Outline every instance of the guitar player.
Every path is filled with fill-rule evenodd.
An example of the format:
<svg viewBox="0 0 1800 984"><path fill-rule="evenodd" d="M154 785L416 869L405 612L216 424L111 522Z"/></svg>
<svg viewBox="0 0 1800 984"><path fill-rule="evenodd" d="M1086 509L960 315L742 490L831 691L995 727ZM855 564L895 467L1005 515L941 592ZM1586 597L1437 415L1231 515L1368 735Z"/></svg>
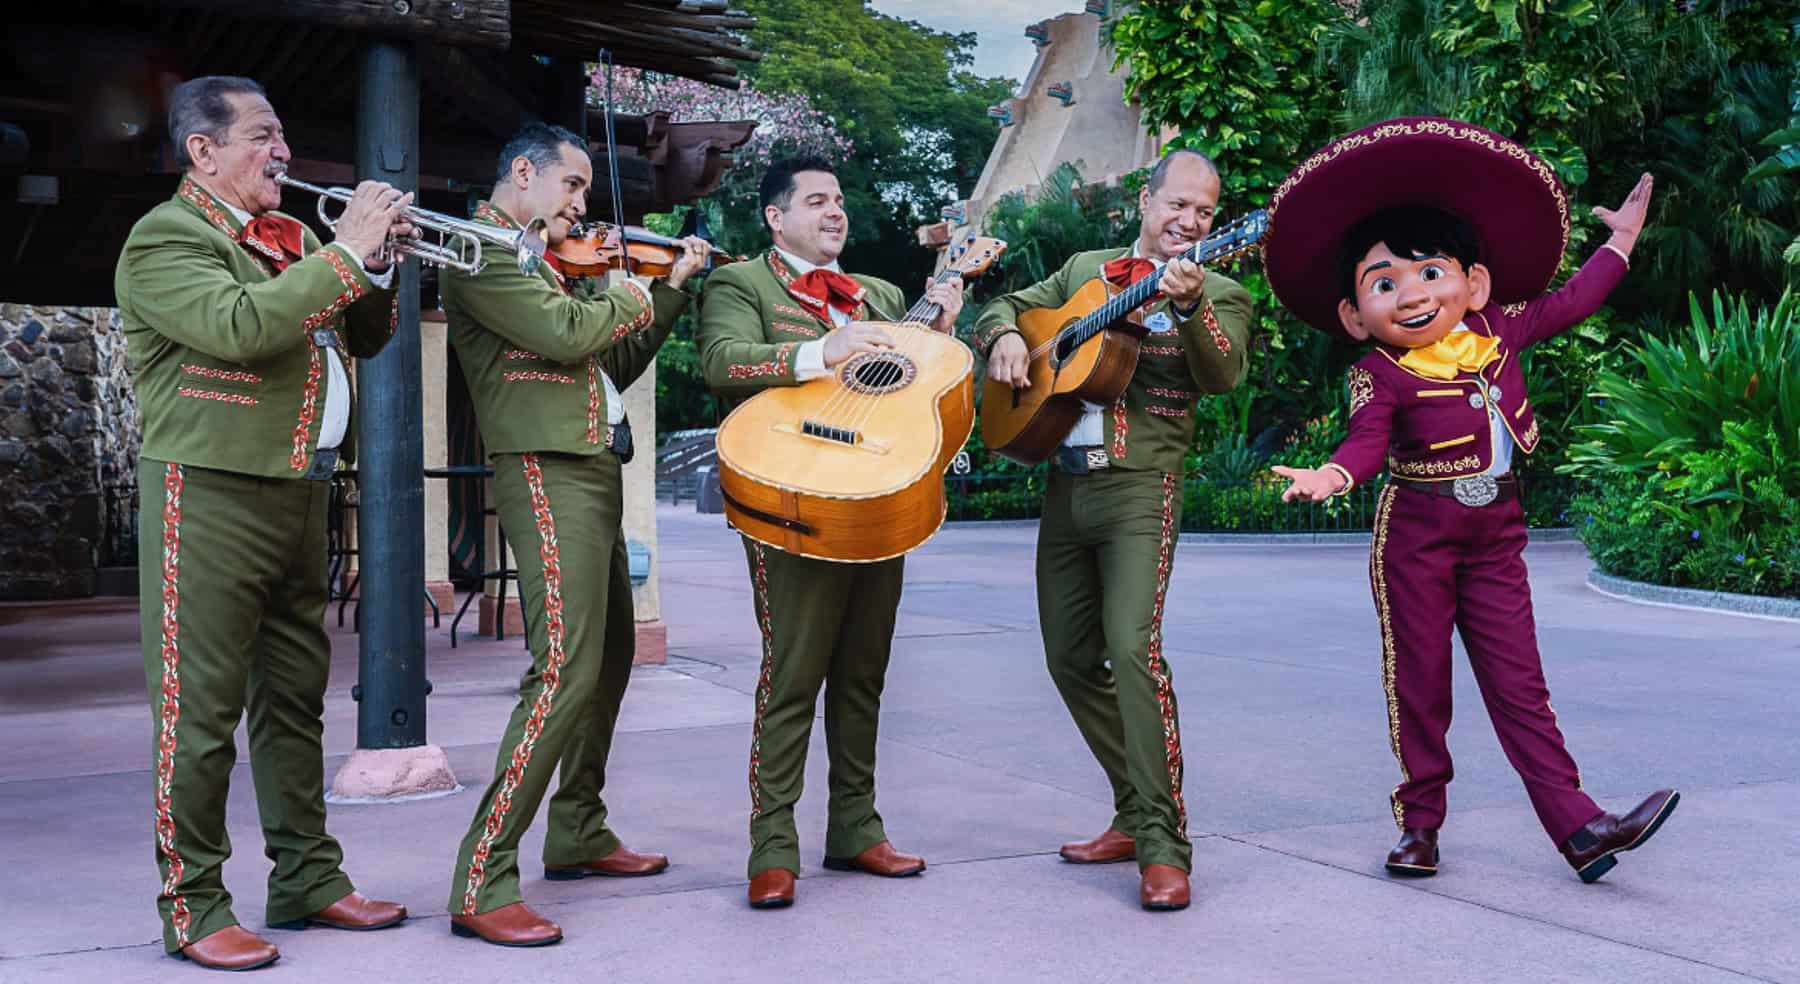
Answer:
<svg viewBox="0 0 1800 984"><path fill-rule="evenodd" d="M1194 432L1193 412L1201 395L1229 392L1244 377L1253 303L1246 290L1230 279L1177 257L1212 228L1222 183L1213 161L1194 150L1174 150L1160 162L1140 194L1141 232L1132 247L1079 253L1047 280L989 302L976 322L975 344L987 353L989 378L1016 388L1028 387L1028 351L1014 322L1024 310L1062 307L1086 282L1101 277L1120 290L1171 262L1158 293L1140 313L1146 331L1130 386L1110 405L1090 404L1052 458L1035 561L1040 624L1050 673L1089 749L1099 761L1114 791L1115 814L1108 829L1093 840L1063 845L1060 856L1073 863L1139 862L1141 906L1151 910L1179 910L1189 905L1191 856L1182 791L1183 770L1177 707L1168 664L1162 654L1161 622L1180 516L1183 462Z"/></svg>
<svg viewBox="0 0 1800 984"><path fill-rule="evenodd" d="M856 870L887 877L917 875L926 862L892 848L875 807L875 755L880 701L903 580L903 556L873 563L839 563L788 553L744 538L763 649L750 751L751 837L749 904L757 909L791 906L801 861L793 811L800 795L814 708L823 685L830 786L824 865L835 870ZM901 289L877 278L843 273L838 261L850 228L841 187L829 163L818 158L773 162L760 184L761 213L774 245L763 257L718 269L704 286L697 341L704 375L724 413L769 386L792 386L824 375L854 355L893 347L892 337L866 319L895 320L907 307ZM962 307L962 280L928 282L925 297L942 309L933 327L948 332Z"/></svg>

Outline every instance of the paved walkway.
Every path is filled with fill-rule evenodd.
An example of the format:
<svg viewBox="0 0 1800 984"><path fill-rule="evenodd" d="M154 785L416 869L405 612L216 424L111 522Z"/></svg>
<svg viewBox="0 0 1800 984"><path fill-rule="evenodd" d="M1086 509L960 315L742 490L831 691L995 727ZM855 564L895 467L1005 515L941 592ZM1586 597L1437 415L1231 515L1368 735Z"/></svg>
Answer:
<svg viewBox="0 0 1800 984"><path fill-rule="evenodd" d="M1458 668L1456 700L1465 711L1450 736L1458 767L1438 878L1397 883L1381 872L1394 832L1385 797L1394 782L1362 547L1182 545L1164 631L1181 705L1195 864L1195 905L1183 914L1142 913L1132 866L1075 867L1056 860L1059 842L1098 833L1110 817L1108 791L1046 677L1036 633L1029 524L953 525L913 557L887 692L881 748L881 809L897 845L930 858L924 876L899 882L822 871L824 759L819 728L799 816L807 866L794 909L756 913L743 905L749 720L760 649L739 546L717 517L664 507L660 566L672 656L668 667L639 669L627 699L607 790L617 826L632 846L671 853L675 866L656 879L546 883L528 866L525 894L566 928L562 946L515 952L449 937L444 906L455 844L474 807L473 793L402 805L333 807L332 822L360 888L410 905L414 920L382 934L271 932L285 956L258 981L813 981L1800 981L1800 682L1800 625L1636 606L1591 592L1580 546L1548 543L1530 549L1540 633L1562 726L1596 797L1616 808L1663 784L1683 789L1683 806L1656 839L1595 886L1581 886L1543 835L1486 722L1467 667ZM0 814L11 884L0 921L0 982L197 980L198 971L163 957L153 907L150 735L133 614L0 626ZM525 653L514 639L448 648L447 625L431 634L430 730L468 786L485 783ZM229 808L236 855L225 869L240 920L260 930L266 872L247 766L239 764ZM335 663L325 739L329 774L354 744L355 636L334 630ZM523 856L536 859L542 830L528 836Z"/></svg>

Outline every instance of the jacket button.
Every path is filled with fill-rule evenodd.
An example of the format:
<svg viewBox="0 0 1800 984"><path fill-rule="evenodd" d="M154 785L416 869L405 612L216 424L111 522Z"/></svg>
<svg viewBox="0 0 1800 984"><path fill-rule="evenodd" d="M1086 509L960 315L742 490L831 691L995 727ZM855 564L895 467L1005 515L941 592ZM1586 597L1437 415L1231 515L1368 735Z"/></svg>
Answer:
<svg viewBox="0 0 1800 984"><path fill-rule="evenodd" d="M1481 409L1484 405L1484 400L1482 395L1478 392L1473 392L1468 395L1468 402L1471 407L1475 409Z"/></svg>
<svg viewBox="0 0 1800 984"><path fill-rule="evenodd" d="M1490 387L1488 395L1490 400L1494 403L1499 404L1503 397L1503 392L1498 385Z"/></svg>

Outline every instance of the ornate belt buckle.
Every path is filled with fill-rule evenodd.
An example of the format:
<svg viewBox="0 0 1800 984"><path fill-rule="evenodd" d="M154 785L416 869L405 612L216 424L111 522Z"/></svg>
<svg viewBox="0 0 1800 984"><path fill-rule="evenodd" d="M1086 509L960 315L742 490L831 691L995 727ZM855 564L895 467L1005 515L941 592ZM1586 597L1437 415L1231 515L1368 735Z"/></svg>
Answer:
<svg viewBox="0 0 1800 984"><path fill-rule="evenodd" d="M1499 492L1498 482L1491 475L1483 474L1455 479L1452 484L1452 493L1458 502L1469 507L1482 507L1488 505L1497 499Z"/></svg>
<svg viewBox="0 0 1800 984"><path fill-rule="evenodd" d="M1091 470L1101 470L1110 467L1110 462L1105 448L1088 448L1085 453L1087 466Z"/></svg>

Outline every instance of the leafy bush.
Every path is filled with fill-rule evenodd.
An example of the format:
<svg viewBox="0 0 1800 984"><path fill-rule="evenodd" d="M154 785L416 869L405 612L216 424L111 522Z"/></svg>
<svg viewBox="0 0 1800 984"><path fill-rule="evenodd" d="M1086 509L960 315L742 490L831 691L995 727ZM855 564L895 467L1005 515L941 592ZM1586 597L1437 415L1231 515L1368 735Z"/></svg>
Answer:
<svg viewBox="0 0 1800 984"><path fill-rule="evenodd" d="M1601 372L1596 392L1611 420L1578 428L1589 439L1573 448L1564 471L1598 484L1601 490L1578 499L1579 528L1597 563L1610 573L1660 583L1749 593L1800 595L1800 373L1800 300L1788 293L1772 307L1751 308L1744 298L1732 303L1715 294L1710 318L1692 298L1687 333L1667 341L1653 337L1629 351L1630 370Z"/></svg>

